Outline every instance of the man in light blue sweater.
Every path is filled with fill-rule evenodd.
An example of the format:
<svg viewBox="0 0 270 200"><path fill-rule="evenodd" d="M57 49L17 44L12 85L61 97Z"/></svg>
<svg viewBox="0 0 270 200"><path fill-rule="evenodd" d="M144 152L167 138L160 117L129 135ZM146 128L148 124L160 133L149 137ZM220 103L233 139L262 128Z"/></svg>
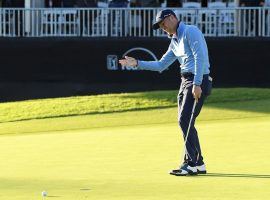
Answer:
<svg viewBox="0 0 270 200"><path fill-rule="evenodd" d="M186 25L182 22L179 22L175 14L172 10L167 9L159 12L156 17L156 21L153 25L154 30L161 28L171 37L171 42L167 51L159 61L143 61L127 56L118 62L123 66L131 66L143 70L149 70L161 72L169 67L176 59L179 61L181 70L181 84L178 96L178 117L179 125L182 130L185 141L185 154L183 163L181 163L179 169L173 170L169 174L180 176L190 175L205 174L206 170L201 150L197 132L194 125L196 118L199 114L203 105L205 99L210 93L212 85L212 81L209 75L210 71L210 67L208 55L208 50L206 42L202 33L196 26ZM193 107L194 105L195 107L193 118L191 119Z"/></svg>

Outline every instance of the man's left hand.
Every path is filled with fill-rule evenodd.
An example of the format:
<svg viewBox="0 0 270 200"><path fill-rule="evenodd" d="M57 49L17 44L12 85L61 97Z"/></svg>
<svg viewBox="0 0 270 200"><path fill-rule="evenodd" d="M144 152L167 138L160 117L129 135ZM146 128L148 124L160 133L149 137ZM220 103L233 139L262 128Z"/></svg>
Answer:
<svg viewBox="0 0 270 200"><path fill-rule="evenodd" d="M197 103L198 103L199 99L201 96L202 91L200 86L194 85L193 84L192 93L193 95Z"/></svg>

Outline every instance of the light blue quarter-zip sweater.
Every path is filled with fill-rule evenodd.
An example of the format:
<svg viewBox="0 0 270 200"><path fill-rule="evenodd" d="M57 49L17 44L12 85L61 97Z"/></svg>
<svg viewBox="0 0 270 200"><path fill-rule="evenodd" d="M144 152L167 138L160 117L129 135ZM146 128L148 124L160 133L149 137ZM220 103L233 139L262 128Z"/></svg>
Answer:
<svg viewBox="0 0 270 200"><path fill-rule="evenodd" d="M167 69L177 58L180 64L181 72L182 73L190 72L194 74L194 79L193 84L197 85L201 85L203 77L203 75L210 73L209 67L210 68L207 45L204 37L202 33L196 26L190 25L185 25L182 21L177 28L177 34L171 38L171 42L167 51L162 57L159 61L144 61L138 60L138 69L147 70L157 71L161 72L166 69Z"/></svg>

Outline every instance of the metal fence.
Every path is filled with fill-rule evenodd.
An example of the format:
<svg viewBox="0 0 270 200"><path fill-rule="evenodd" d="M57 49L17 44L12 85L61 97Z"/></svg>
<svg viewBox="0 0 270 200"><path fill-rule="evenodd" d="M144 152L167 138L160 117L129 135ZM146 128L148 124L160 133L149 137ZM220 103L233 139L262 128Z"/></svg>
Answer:
<svg viewBox="0 0 270 200"><path fill-rule="evenodd" d="M158 8L93 8L89 9L73 8L41 8L25 9L3 8L0 11L0 37L66 37L70 36L75 37L136 37L167 36L161 30L157 31L152 31L151 26L156 14L160 9ZM192 24L196 25L201 29L205 36L216 37L232 36L251 37L257 36L270 37L270 7L263 7L241 8L219 8L212 9L208 8L192 9L180 8L174 9L179 19L187 24Z"/></svg>

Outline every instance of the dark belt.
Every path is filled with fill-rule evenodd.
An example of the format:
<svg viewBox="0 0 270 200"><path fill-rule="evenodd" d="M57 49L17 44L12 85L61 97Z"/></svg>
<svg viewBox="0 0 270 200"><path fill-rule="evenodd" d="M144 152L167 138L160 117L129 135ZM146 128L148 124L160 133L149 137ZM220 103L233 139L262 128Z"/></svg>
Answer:
<svg viewBox="0 0 270 200"><path fill-rule="evenodd" d="M185 78L189 78L194 76L195 75L191 72L183 72L185 73L181 73L181 77ZM208 76L209 78L208 77L209 81L212 81L212 77L209 76L209 74L204 74L203 77Z"/></svg>

